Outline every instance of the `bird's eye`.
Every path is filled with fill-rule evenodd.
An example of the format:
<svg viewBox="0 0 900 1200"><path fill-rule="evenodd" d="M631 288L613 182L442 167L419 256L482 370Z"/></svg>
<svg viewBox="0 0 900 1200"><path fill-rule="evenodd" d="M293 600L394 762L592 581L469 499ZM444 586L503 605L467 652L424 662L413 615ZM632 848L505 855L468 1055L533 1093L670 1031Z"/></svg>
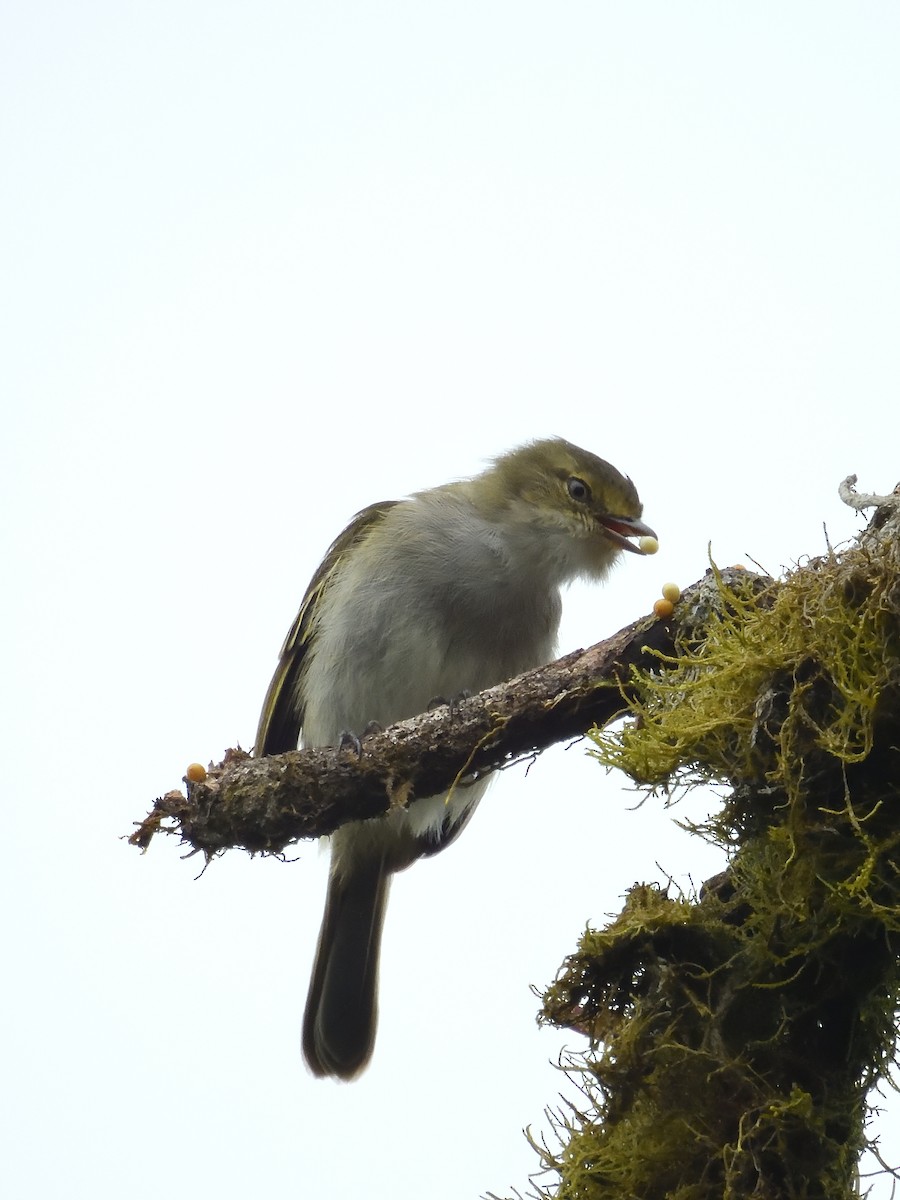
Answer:
<svg viewBox="0 0 900 1200"><path fill-rule="evenodd" d="M585 481L577 477L570 477L567 481L567 490L570 497L577 502L585 502L589 500L591 496L590 488Z"/></svg>

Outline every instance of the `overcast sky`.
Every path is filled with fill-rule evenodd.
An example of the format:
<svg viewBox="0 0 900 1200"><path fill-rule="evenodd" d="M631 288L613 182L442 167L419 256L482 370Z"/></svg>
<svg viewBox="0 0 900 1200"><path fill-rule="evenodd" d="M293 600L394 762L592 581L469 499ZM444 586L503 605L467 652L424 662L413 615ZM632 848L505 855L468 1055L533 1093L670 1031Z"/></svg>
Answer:
<svg viewBox="0 0 900 1200"><path fill-rule="evenodd" d="M900 7L892 3L433 2L31 3L5 4L0 32L0 187L5 605L4 933L2 1163L11 1197L382 1196L455 1200L524 1187L538 1163L522 1135L565 1086L551 1062L574 1038L536 1029L533 986L549 983L587 921L601 922L636 879L698 883L722 864L672 823L716 801L705 795L673 814L600 770L579 745L503 775L456 847L396 879L385 933L379 1039L371 1070L353 1086L312 1080L300 1059L300 1020L324 892L326 859L302 845L289 865L229 854L204 873L169 839L142 856L119 840L191 762L251 741L278 649L311 574L332 538L362 505L476 472L490 455L533 437L559 433L609 459L634 478L662 545L656 559L627 559L605 588L574 587L567 597L560 650L593 643L648 610L663 580L692 583L708 563L756 560L773 572L860 527L835 490L850 471L864 490L887 491L899 480L900 304Z"/></svg>

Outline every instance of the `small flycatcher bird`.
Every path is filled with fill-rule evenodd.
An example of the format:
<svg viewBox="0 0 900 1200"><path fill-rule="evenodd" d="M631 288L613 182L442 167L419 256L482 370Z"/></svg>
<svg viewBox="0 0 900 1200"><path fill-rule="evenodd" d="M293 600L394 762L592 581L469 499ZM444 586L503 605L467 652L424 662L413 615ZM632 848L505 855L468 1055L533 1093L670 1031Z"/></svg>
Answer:
<svg viewBox="0 0 900 1200"><path fill-rule="evenodd" d="M336 539L313 577L285 642L262 711L256 742L257 756L338 743L345 733L360 733L374 721L383 726L423 713L437 696L449 699L492 686L552 660L561 610L560 587L578 577L602 580L622 550L644 552L629 539L655 535L641 520L642 506L633 483L609 463L560 438L532 442L497 458L481 475L364 508ZM371 820L346 824L333 835L328 893L304 1017L302 1049L313 1074L351 1079L364 1069L372 1053L377 1022L377 984L380 938L391 875L449 846L465 825L487 784L483 781L442 796L417 798L408 807Z"/></svg>

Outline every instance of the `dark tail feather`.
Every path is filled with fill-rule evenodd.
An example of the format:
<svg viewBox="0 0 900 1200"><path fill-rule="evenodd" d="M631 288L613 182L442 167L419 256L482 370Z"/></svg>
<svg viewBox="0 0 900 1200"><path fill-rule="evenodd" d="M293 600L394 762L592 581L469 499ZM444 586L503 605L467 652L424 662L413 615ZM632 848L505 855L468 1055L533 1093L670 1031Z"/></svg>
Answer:
<svg viewBox="0 0 900 1200"><path fill-rule="evenodd" d="M377 989L380 940L390 878L379 863L369 864L358 863L349 874L331 876L303 1023L303 1051L311 1070L318 1076L333 1075L348 1081L364 1069L372 1053L377 1023Z"/></svg>

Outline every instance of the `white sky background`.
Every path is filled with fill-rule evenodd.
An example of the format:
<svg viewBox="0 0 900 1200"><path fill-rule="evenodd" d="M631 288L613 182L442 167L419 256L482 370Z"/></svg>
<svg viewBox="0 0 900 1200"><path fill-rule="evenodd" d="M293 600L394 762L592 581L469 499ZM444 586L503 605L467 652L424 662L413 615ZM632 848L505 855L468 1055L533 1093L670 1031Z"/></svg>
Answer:
<svg viewBox="0 0 900 1200"><path fill-rule="evenodd" d="M0 188L5 602L4 933L2 1162L10 1197L379 1196L457 1199L524 1186L538 1162L522 1136L564 1084L550 1062L573 1038L535 1029L532 984L548 983L587 921L601 922L635 880L701 881L721 864L679 831L656 801L632 812L635 795L573 747L503 776L456 848L396 879L383 949L380 1035L370 1071L350 1087L312 1080L300 1061L300 1019L324 891L325 859L305 844L290 865L229 855L206 871L161 840L143 858L119 839L191 762L251 741L276 654L313 568L342 524L362 505L477 471L488 456L536 435L563 434L633 475L663 546L656 560L627 559L606 589L571 589L560 649L592 643L648 610L664 579L689 584L705 570L708 542L722 564L756 558L773 572L797 558L849 537L860 523L836 498L838 480L857 471L862 490L887 491L899 480L900 8L893 3L296 3L33 3L5 6L0 33Z"/></svg>

